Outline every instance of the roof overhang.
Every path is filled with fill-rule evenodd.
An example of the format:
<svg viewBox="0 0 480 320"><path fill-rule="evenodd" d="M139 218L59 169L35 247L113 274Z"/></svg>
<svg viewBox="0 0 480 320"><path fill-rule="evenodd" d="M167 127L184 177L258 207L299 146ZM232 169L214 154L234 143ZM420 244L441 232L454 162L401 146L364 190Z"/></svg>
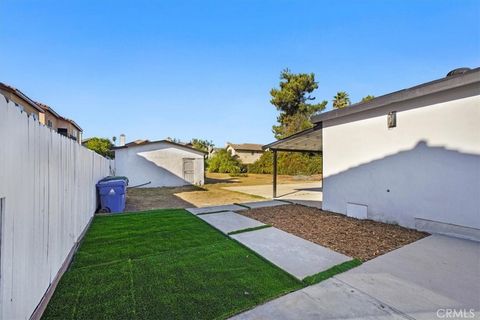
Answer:
<svg viewBox="0 0 480 320"><path fill-rule="evenodd" d="M19 90L4 83L0 82L0 89L2 89L15 95L20 98L26 102L32 107L41 113L45 112L44 111L38 104L27 96L22 92Z"/></svg>
<svg viewBox="0 0 480 320"><path fill-rule="evenodd" d="M392 104L414 99L433 94L466 86L480 83L480 68L476 68L470 70L465 73L446 77L405 89L377 97L369 101L357 103L345 108L340 109L336 109L318 114L311 117L311 121L314 123L320 123L324 121L335 119L370 110L384 107Z"/></svg>
<svg viewBox="0 0 480 320"><path fill-rule="evenodd" d="M288 137L271 143L263 146L264 150L270 149L276 151L299 152L322 152L322 127L320 123L312 128L299 132Z"/></svg>
<svg viewBox="0 0 480 320"><path fill-rule="evenodd" d="M36 101L35 103L41 107L46 112L48 112L55 116L57 118L62 118L62 116L57 113L53 108L43 103Z"/></svg>
<svg viewBox="0 0 480 320"><path fill-rule="evenodd" d="M209 153L202 150L199 150L189 146L171 141L167 140L159 140L153 141L145 140L145 142L133 145L116 146L111 149L114 151L121 150L129 148L134 148L153 144L160 143L164 143L168 144L182 148L195 152L200 153L206 155Z"/></svg>
<svg viewBox="0 0 480 320"><path fill-rule="evenodd" d="M83 132L83 129L74 121L70 119L69 119L61 116L57 118L61 120L69 123L77 129L78 131Z"/></svg>

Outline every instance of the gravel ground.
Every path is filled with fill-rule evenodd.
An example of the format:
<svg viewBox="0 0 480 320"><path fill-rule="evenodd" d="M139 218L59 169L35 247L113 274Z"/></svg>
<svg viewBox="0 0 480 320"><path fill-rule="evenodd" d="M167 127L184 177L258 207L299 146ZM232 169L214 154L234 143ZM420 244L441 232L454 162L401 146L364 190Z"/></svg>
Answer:
<svg viewBox="0 0 480 320"><path fill-rule="evenodd" d="M366 261L420 239L429 234L399 226L368 220L361 220L334 213L299 205L286 205L241 211L239 213L288 232L346 255Z"/></svg>

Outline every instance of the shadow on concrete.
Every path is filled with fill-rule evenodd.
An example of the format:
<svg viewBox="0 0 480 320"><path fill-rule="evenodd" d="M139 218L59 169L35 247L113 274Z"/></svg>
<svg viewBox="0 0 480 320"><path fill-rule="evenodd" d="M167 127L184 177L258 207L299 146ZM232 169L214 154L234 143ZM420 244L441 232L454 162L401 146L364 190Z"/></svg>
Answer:
<svg viewBox="0 0 480 320"><path fill-rule="evenodd" d="M225 179L218 179L206 177L205 180L205 184L233 184L241 182L237 179L233 177Z"/></svg>
<svg viewBox="0 0 480 320"><path fill-rule="evenodd" d="M324 188L320 187L315 187L317 188L295 188L294 191L288 192L283 194L279 194L277 190L277 198L282 198L286 196L296 194L302 191L313 192L322 192Z"/></svg>

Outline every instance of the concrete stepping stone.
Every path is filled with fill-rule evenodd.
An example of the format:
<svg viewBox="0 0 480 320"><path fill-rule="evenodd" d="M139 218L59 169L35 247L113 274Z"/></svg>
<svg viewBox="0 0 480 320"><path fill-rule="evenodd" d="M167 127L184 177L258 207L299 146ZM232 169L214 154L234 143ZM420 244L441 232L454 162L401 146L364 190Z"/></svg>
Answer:
<svg viewBox="0 0 480 320"><path fill-rule="evenodd" d="M308 276L321 272L341 263L352 259L349 257L293 235L273 227L237 234L230 236L292 275L301 280Z"/></svg>
<svg viewBox="0 0 480 320"><path fill-rule="evenodd" d="M251 228L262 226L266 225L255 220L233 212L223 212L221 213L217 213L198 215L199 218L205 221L217 229L226 234L230 232Z"/></svg>
<svg viewBox="0 0 480 320"><path fill-rule="evenodd" d="M242 206L247 207L250 209L260 208L267 207L271 207L275 206L284 205L290 204L290 203L282 201L273 200L271 201L267 201L253 202L241 203L238 205Z"/></svg>
<svg viewBox="0 0 480 320"><path fill-rule="evenodd" d="M225 205L215 206L196 208L187 208L186 210L193 214L197 215L200 214L225 211L235 211L246 210L247 208L237 205L234 204L230 205Z"/></svg>
<svg viewBox="0 0 480 320"><path fill-rule="evenodd" d="M302 205L307 207L311 207L319 209L322 209L322 201L305 200L287 199L289 200L284 200L295 204Z"/></svg>

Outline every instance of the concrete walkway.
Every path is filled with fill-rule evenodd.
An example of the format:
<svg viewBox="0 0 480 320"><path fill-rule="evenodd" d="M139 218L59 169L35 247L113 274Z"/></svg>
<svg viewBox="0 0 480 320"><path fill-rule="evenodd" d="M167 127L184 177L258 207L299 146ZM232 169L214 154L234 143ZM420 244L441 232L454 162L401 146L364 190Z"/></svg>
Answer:
<svg viewBox="0 0 480 320"><path fill-rule="evenodd" d="M258 221L233 212L221 212L223 213L218 213L198 215L197 216L225 234L235 231L251 228L262 226L266 225Z"/></svg>
<svg viewBox="0 0 480 320"><path fill-rule="evenodd" d="M336 265L353 259L349 257L324 247L303 239L281 230L272 227L249 232L241 233L230 236L279 267L297 278L301 280L308 276L313 275L330 268Z"/></svg>
<svg viewBox="0 0 480 320"><path fill-rule="evenodd" d="M232 205L228 205L212 206L208 207L192 208L187 208L186 210L195 215L218 212L233 211L247 210L248 208L233 204Z"/></svg>
<svg viewBox="0 0 480 320"><path fill-rule="evenodd" d="M385 319L441 319L453 319L445 316L446 309L454 309L458 312L468 312L472 309L476 310L475 319L480 319L480 243L466 240L437 235L433 235L367 262L361 266L317 284L274 300L245 313L233 317L233 319ZM472 318L470 312L465 318Z"/></svg>
<svg viewBox="0 0 480 320"><path fill-rule="evenodd" d="M285 200L299 200L322 201L322 181L318 182L307 182L291 184L277 184L277 198ZM272 187L271 183L266 185L245 186L235 187L224 187L223 189L245 193L270 199L272 198Z"/></svg>
<svg viewBox="0 0 480 320"><path fill-rule="evenodd" d="M239 233L229 236L236 240L295 277L300 280L323 271L343 262L351 260L351 258L319 245L293 235L273 227ZM225 210L246 210L249 208L255 208L268 207L289 204L282 201L266 201L262 202L243 203L236 205L219 206L213 207L186 209L215 228L226 234L236 231L264 226L266 225L258 221L231 211Z"/></svg>
<svg viewBox="0 0 480 320"><path fill-rule="evenodd" d="M272 207L276 206L285 205L289 204L289 202L274 200L270 201L266 201L250 202L238 204L239 205L246 208L251 209L259 208Z"/></svg>

